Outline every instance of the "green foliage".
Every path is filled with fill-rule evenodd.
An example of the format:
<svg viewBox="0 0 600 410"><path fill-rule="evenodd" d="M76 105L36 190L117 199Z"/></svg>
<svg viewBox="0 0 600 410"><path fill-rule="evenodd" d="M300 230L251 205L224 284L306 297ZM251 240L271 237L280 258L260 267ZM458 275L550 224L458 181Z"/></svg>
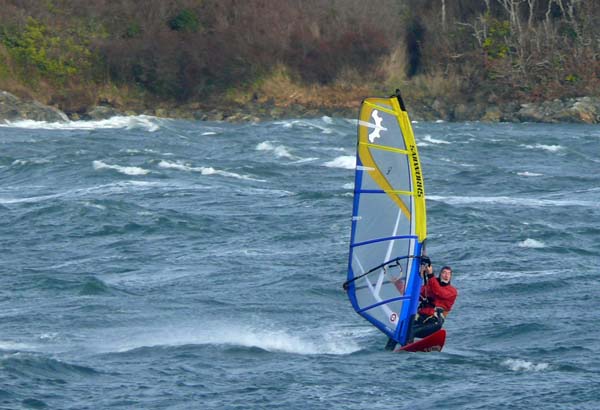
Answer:
<svg viewBox="0 0 600 410"><path fill-rule="evenodd" d="M2 40L12 58L18 63L23 78L26 82L35 83L40 77L56 83L62 84L69 78L80 74L89 70L92 62L92 53L86 46L81 44L72 36L59 36L52 32L43 24L32 18L28 18L27 23L23 30L19 32L9 33L5 31Z"/></svg>
<svg viewBox="0 0 600 410"><path fill-rule="evenodd" d="M559 28L559 33L562 37L567 38L571 40L574 40L578 38L577 33L572 26L562 25Z"/></svg>
<svg viewBox="0 0 600 410"><path fill-rule="evenodd" d="M569 74L565 76L565 81L572 84L576 83L579 81L579 77L577 75L573 74Z"/></svg>
<svg viewBox="0 0 600 410"><path fill-rule="evenodd" d="M510 25L508 21L500 21L492 18L488 35L483 42L483 49L490 59L500 59L506 57L510 49L507 43L507 40L511 33L510 29Z"/></svg>
<svg viewBox="0 0 600 410"><path fill-rule="evenodd" d="M187 9L183 9L178 15L171 19L168 23L170 28L175 31L192 33L199 31L200 23L197 16L191 11Z"/></svg>
<svg viewBox="0 0 600 410"><path fill-rule="evenodd" d="M140 36L142 32L141 26L138 23L134 22L128 25L125 32L124 37L127 38L135 38Z"/></svg>
<svg viewBox="0 0 600 410"><path fill-rule="evenodd" d="M9 73L9 71L8 67L4 61L0 60L0 79L4 79L8 77Z"/></svg>
<svg viewBox="0 0 600 410"><path fill-rule="evenodd" d="M595 0L579 0L571 15L564 15L556 4L546 14L548 1L540 0L531 17L526 7L520 7L516 15L499 6L499 1L485 2L471 0L446 2L443 26L438 6L432 7L433 2L418 0L379 0L380 7L365 8L363 1L281 0L273 1L189 0L136 2L132 1L32 0L0 0L5 6L0 14L0 77L7 84L15 83L34 94L43 89L47 96L68 95L75 89L87 90L113 85L159 99L185 102L241 88L268 90L284 100L294 86L324 89L341 85L349 89L358 85L377 84L386 88L409 83L423 95L449 95L443 84L458 84L466 97L471 98L470 90L477 90L477 98L489 92L498 97L544 98L566 92L598 94L600 87L600 44L595 23L600 16ZM277 66L284 67L289 76L269 77L269 85L254 85Z"/></svg>

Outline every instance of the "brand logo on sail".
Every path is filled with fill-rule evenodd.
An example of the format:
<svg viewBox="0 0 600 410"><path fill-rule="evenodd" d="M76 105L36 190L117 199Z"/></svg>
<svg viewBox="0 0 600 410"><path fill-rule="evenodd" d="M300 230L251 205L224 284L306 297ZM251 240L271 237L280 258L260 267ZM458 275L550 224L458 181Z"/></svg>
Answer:
<svg viewBox="0 0 600 410"><path fill-rule="evenodd" d="M373 110L371 116L375 123L374 125L370 123L367 125L371 128L375 128L374 129L369 135L369 141L374 144L375 139L381 137L380 132L383 131L387 131L387 128L383 127L381 124L383 120L383 118L379 116L379 114L378 110Z"/></svg>
<svg viewBox="0 0 600 410"><path fill-rule="evenodd" d="M416 183L416 193L419 198L423 197L424 193L423 180L419 161L416 146L414 145L410 145L410 150L413 167Z"/></svg>

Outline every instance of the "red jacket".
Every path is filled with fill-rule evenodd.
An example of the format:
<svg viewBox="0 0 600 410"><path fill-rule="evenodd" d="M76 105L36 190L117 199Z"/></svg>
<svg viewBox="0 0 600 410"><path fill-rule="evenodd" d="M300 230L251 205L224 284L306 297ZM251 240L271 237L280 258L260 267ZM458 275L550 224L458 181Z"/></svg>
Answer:
<svg viewBox="0 0 600 410"><path fill-rule="evenodd" d="M440 307L444 309L443 315L446 315L451 309L455 301L458 294L456 288L449 284L442 286L436 277L430 277L426 285L422 286L420 294L423 298L427 298L431 303L426 304L418 310L418 314L426 316L430 316L435 314L435 308Z"/></svg>

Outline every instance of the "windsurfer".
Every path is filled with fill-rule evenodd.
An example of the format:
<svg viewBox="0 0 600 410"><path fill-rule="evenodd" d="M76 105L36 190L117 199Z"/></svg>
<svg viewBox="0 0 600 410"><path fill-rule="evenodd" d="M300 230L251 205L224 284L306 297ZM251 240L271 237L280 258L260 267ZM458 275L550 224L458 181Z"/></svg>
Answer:
<svg viewBox="0 0 600 410"><path fill-rule="evenodd" d="M451 310L458 294L456 288L451 285L452 269L448 266L444 266L440 271L438 277L435 277L430 259L424 255L421 259L420 275L423 279L423 285L420 292L420 303L415 320L413 323L408 343L413 343L414 338L424 338L434 333L442 328L447 315ZM404 292L404 281L399 278L392 278L391 281L402 295ZM386 350L394 350L397 343L394 339L389 338L386 346Z"/></svg>
<svg viewBox="0 0 600 410"><path fill-rule="evenodd" d="M411 342L413 338L423 338L433 333L441 328L447 315L451 310L458 294L456 288L451 285L452 269L448 266L444 266L440 271L438 278L434 276L430 260L423 258L423 262L421 266L420 273L424 281L420 294L420 303L415 322L413 324Z"/></svg>

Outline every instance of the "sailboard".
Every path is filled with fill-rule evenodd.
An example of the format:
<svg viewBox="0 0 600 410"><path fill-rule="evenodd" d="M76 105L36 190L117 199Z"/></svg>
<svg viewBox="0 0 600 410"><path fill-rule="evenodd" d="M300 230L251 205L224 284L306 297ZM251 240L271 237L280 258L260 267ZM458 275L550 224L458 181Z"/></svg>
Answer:
<svg viewBox="0 0 600 410"><path fill-rule="evenodd" d="M426 204L423 175L417 147L410 120L399 91L391 98L367 98L362 102L358 122L358 135L353 209L347 278L344 288L355 311L403 348L412 342L411 329L418 306L422 280L419 274L420 262L427 234L426 225ZM421 351L427 351L427 346L421 346Z"/></svg>
<svg viewBox="0 0 600 410"><path fill-rule="evenodd" d="M399 352L403 351L412 352L437 352L441 351L444 345L446 336L446 331L443 329L441 329L424 338L409 344L394 349L394 352Z"/></svg>

